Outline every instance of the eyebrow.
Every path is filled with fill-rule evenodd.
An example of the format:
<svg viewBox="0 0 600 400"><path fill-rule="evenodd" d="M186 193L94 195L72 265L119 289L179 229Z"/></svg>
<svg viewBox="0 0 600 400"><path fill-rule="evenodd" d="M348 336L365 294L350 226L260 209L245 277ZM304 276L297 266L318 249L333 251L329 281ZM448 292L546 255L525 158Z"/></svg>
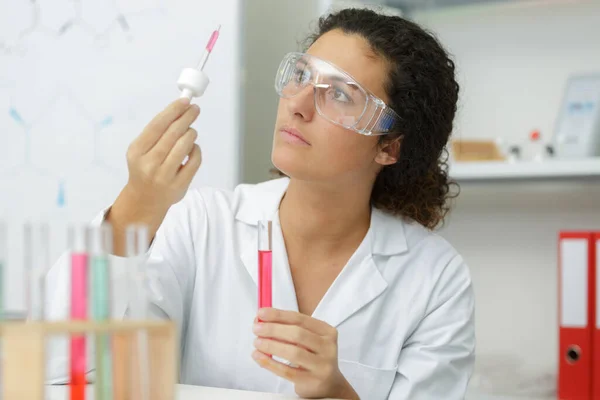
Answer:
<svg viewBox="0 0 600 400"><path fill-rule="evenodd" d="M329 76L330 79L334 81L343 83L347 85L353 89L354 91L359 90L359 84L356 82L352 81L348 81L338 76Z"/></svg>
<svg viewBox="0 0 600 400"><path fill-rule="evenodd" d="M360 91L360 86L357 82L353 81L349 81L344 79L337 75L326 75L331 80L336 82L340 82L347 85L353 89L355 91ZM307 66L314 70L314 68L310 62L305 58L299 58L296 62L296 67L299 64L306 67Z"/></svg>

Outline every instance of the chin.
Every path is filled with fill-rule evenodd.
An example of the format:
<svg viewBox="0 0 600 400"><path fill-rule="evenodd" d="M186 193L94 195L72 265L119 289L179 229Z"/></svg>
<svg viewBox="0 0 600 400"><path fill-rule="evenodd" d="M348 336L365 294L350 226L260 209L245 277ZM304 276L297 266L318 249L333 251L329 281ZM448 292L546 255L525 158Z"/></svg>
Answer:
<svg viewBox="0 0 600 400"><path fill-rule="evenodd" d="M291 178L302 180L311 180L318 179L318 169L309 159L305 154L299 154L290 149L274 148L271 159L274 166L280 171Z"/></svg>

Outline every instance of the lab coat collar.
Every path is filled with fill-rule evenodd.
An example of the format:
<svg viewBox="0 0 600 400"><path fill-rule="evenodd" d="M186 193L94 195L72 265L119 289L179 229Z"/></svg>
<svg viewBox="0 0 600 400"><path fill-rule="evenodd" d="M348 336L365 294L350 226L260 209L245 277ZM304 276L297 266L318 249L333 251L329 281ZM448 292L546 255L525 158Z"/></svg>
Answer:
<svg viewBox="0 0 600 400"><path fill-rule="evenodd" d="M372 208L370 229L371 237L371 250L373 254L380 255L389 256L402 253L408 250L407 240L405 234L405 222L403 218L390 215L374 207Z"/></svg>
<svg viewBox="0 0 600 400"><path fill-rule="evenodd" d="M281 201L289 183L289 178L282 178L255 185L244 185L240 198L236 214L236 219L250 225L256 226L260 219L273 219L277 212ZM374 255L383 255L388 256L405 252L408 248L405 233L405 223L402 218L393 216L373 207L372 212L370 229L372 234L371 239L371 250Z"/></svg>
<svg viewBox="0 0 600 400"><path fill-rule="evenodd" d="M246 224L256 226L259 220L268 219L272 220L278 210L282 199L288 186L289 178L281 178L254 185L240 185L240 194L235 217L238 220Z"/></svg>
<svg viewBox="0 0 600 400"><path fill-rule="evenodd" d="M324 321L335 328L340 324L379 296L387 287L387 283L374 261L370 249L373 232L369 231L357 250L326 292L314 311L311 317ZM277 212L273 219L272 242L273 255L272 274L272 307L279 309L299 312L296 293ZM256 244L257 240L257 229L253 229L243 245L241 259L257 288L258 286L258 260Z"/></svg>
<svg viewBox="0 0 600 400"><path fill-rule="evenodd" d="M312 317L323 321L334 327L336 327L382 294L386 289L388 284L374 260L370 249L372 245L373 233L370 229L358 248L324 295L314 311ZM272 307L279 309L299 312L296 293L277 212L273 219L272 242L273 255L272 274ZM257 240L257 229L252 229L242 248L241 259L246 269L258 288L258 260L256 244Z"/></svg>
<svg viewBox="0 0 600 400"><path fill-rule="evenodd" d="M404 221L373 208L370 228L362 243L326 293L314 312L313 317L322 320L335 327L378 297L384 292L388 285L373 256L377 254L387 256L401 253L407 250L407 244L404 232ZM246 193L241 194L239 207L236 215L237 219L251 226L256 226L259 219L266 218L273 220L273 307L298 312L297 300L279 220L278 207L287 187L288 182L287 178L244 188ZM255 284L258 285L257 231L253 229L243 245L241 260Z"/></svg>

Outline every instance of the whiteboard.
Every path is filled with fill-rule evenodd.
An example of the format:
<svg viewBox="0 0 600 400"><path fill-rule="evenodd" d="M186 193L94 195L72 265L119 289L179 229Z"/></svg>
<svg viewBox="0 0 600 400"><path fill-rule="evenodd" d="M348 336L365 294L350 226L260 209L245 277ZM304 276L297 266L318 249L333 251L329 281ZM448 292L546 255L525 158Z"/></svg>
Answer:
<svg viewBox="0 0 600 400"><path fill-rule="evenodd" d="M103 208L112 203L127 180L126 149L151 118L179 95L176 82L182 68L197 65L212 30L222 24L220 37L205 69L211 81L203 97L193 100L201 106L201 115L193 126L199 133L198 141L203 151L203 165L191 185L232 188L238 183L240 143L241 59L241 2L237 0L210 2L194 0L0 0L0 218L10 223L9 293L4 294L8 307L22 305L21 265L23 252L20 228L24 219L56 221L91 219ZM57 231L56 240L52 245L54 256L66 245Z"/></svg>

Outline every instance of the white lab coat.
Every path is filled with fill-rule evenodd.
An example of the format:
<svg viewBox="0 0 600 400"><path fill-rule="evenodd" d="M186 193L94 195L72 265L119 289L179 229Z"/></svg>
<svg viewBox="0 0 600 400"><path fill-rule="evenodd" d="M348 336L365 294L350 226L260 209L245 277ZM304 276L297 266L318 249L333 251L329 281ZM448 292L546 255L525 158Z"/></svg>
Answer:
<svg viewBox="0 0 600 400"><path fill-rule="evenodd" d="M312 316L338 328L339 368L363 399L458 399L464 397L474 362L474 296L468 269L460 255L442 238L416 223L400 219L374 209L367 235L315 309ZM257 308L257 220L267 218L273 219L273 307L297 311L298 307L278 218L278 206L289 181L283 178L256 185L240 185L232 191L210 189L190 190L183 200L171 208L146 255L147 268L156 274L150 307L154 315L173 319L179 328L181 348L181 383L197 385L294 394L293 384L259 367L251 358L254 336L251 329ZM49 307L51 318L65 318L68 310L68 257L64 256L54 265L48 278L49 290L53 290ZM124 258L112 257L118 296L115 313L119 317L125 314L126 285L122 279ZM57 382L66 376L65 349L55 345L50 354L49 367L52 381Z"/></svg>

